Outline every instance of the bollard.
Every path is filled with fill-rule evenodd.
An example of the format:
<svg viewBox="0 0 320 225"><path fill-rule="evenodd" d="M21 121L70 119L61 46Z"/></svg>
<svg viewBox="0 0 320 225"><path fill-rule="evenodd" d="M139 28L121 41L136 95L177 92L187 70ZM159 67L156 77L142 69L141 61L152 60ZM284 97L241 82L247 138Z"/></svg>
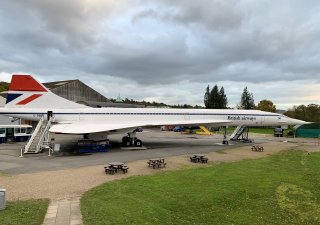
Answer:
<svg viewBox="0 0 320 225"><path fill-rule="evenodd" d="M21 148L20 152L20 156L18 157L24 157L23 154L24 148Z"/></svg>
<svg viewBox="0 0 320 225"><path fill-rule="evenodd" d="M4 189L0 189L0 210L4 210L6 207L6 190Z"/></svg>

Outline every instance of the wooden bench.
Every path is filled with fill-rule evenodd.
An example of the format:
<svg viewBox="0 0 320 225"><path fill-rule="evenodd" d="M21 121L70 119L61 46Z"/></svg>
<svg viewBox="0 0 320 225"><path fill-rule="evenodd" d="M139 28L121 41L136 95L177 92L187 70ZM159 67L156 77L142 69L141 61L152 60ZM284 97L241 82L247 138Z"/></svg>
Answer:
<svg viewBox="0 0 320 225"><path fill-rule="evenodd" d="M196 157L190 157L190 161L194 163L197 163L198 162L198 158Z"/></svg>
<svg viewBox="0 0 320 225"><path fill-rule="evenodd" d="M111 167L105 167L105 173L107 174L114 175L116 171L116 169Z"/></svg>
<svg viewBox="0 0 320 225"><path fill-rule="evenodd" d="M163 167L164 169L167 163L163 162L161 162L158 164L158 168Z"/></svg>
<svg viewBox="0 0 320 225"><path fill-rule="evenodd" d="M124 174L128 172L129 167L127 166L122 166L121 170L122 170Z"/></svg>
<svg viewBox="0 0 320 225"><path fill-rule="evenodd" d="M202 158L200 159L201 163L207 163L208 162L208 158Z"/></svg>

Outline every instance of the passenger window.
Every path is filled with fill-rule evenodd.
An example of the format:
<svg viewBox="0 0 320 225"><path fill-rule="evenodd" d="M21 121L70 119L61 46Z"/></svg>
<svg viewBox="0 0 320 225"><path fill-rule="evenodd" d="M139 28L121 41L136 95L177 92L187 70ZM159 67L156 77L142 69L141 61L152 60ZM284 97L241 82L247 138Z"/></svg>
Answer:
<svg viewBox="0 0 320 225"><path fill-rule="evenodd" d="M26 128L21 128L21 133L26 133Z"/></svg>
<svg viewBox="0 0 320 225"><path fill-rule="evenodd" d="M14 131L14 133L20 133L20 128L15 128Z"/></svg>
<svg viewBox="0 0 320 225"><path fill-rule="evenodd" d="M5 134L5 128L0 128L0 134Z"/></svg>

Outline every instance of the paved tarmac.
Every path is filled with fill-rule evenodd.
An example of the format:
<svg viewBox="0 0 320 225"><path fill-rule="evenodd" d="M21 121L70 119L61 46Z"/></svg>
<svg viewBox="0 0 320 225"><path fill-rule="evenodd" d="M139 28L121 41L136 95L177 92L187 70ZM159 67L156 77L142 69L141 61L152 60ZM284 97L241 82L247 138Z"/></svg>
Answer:
<svg viewBox="0 0 320 225"><path fill-rule="evenodd" d="M0 145L0 172L7 174L14 174L29 173L52 170L65 169L102 164L113 161L122 161L126 162L149 158L179 155L189 153L212 151L213 147L216 151L230 146L224 146L220 145L222 136L202 136L188 135L172 132L162 132L155 130L146 130L142 133L138 133L138 137L142 140L147 149L134 151L130 150L121 150L119 142L123 135L113 135L109 136L112 145L108 152L90 153L86 153L82 154L76 153L77 147L77 140L82 139L82 136L76 135L53 135L50 137L55 139L54 143L58 143L61 145L59 153L48 158L48 151L38 154L26 155L22 158L20 157L20 150L25 143L12 143Z"/></svg>
<svg viewBox="0 0 320 225"><path fill-rule="evenodd" d="M48 171L89 166L105 164L114 161L128 162L138 160L152 158L173 156L185 154L202 153L209 152L246 145L243 143L234 142L229 145L222 145L222 135L200 135L184 134L172 132L162 132L157 129L150 129L138 134L138 139L139 137L147 148L146 150L121 150L119 142L123 135L111 135L109 138L112 144L108 152L90 153L81 154L76 153L77 145L77 141L83 137L76 135L51 135L55 139L54 143L59 143L61 151L58 153L48 158L48 151L39 154L25 155L23 158L19 157L21 148L26 143L0 144L0 172L7 174L14 174L31 173L43 171ZM255 139L256 143L267 142L270 136L260 135L259 139Z"/></svg>

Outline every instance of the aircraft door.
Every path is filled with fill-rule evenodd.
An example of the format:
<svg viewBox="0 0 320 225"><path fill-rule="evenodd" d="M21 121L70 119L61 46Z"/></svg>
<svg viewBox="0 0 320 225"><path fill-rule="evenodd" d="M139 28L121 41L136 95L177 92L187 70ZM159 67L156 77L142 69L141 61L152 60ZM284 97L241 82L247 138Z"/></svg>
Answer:
<svg viewBox="0 0 320 225"><path fill-rule="evenodd" d="M47 111L47 120L51 120L50 119L53 115L53 111Z"/></svg>

